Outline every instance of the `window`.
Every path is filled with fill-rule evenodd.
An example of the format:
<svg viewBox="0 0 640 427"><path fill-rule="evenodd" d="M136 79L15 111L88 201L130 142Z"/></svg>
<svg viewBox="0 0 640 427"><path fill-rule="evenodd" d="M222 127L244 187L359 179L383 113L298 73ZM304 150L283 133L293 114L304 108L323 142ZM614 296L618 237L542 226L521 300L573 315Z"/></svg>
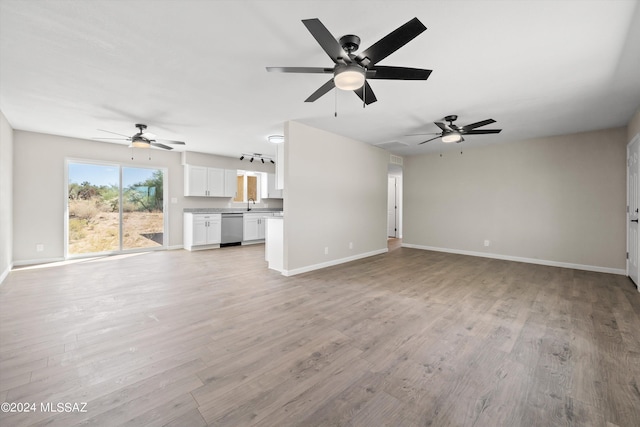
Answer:
<svg viewBox="0 0 640 427"><path fill-rule="evenodd" d="M258 172L238 170L237 183L237 196L232 200L235 202L246 202L250 199L253 199L256 203L259 202L262 197L261 192L262 172Z"/></svg>

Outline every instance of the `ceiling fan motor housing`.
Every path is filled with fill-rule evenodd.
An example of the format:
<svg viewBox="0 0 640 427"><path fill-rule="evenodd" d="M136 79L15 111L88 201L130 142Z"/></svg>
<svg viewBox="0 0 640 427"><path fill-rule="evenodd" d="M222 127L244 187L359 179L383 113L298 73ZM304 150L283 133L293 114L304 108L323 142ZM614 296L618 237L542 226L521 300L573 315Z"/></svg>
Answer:
<svg viewBox="0 0 640 427"><path fill-rule="evenodd" d="M361 41L359 37L355 35L344 35L338 40L343 49L348 53L352 53L358 49Z"/></svg>

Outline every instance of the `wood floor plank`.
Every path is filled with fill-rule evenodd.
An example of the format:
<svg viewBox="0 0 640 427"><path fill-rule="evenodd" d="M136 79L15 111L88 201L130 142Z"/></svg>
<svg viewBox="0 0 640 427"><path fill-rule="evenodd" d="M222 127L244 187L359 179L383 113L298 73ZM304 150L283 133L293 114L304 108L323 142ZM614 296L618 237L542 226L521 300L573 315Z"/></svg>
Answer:
<svg viewBox="0 0 640 427"><path fill-rule="evenodd" d="M410 425L501 426L515 427L549 425L625 427L640 425L640 294L628 278L615 275L405 248L392 238L388 253L287 278L266 268L262 245L193 252L177 250L98 258L11 271L0 289L0 400L8 402L87 402L87 413L0 412L0 425L23 426L129 425L170 426L238 425L283 426Z"/></svg>

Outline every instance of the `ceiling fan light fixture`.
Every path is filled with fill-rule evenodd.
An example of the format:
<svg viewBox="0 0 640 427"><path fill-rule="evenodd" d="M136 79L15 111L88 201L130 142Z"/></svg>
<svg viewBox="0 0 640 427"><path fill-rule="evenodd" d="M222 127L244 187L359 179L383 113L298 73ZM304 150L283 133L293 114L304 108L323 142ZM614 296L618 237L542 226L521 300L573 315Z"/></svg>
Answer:
<svg viewBox="0 0 640 427"><path fill-rule="evenodd" d="M134 137L131 142L130 147L135 148L150 148L151 145L150 142L142 138L138 137Z"/></svg>
<svg viewBox="0 0 640 427"><path fill-rule="evenodd" d="M363 86L365 82L365 73L364 69L356 65L338 65L335 70L334 83L336 87L342 90L354 90Z"/></svg>
<svg viewBox="0 0 640 427"><path fill-rule="evenodd" d="M444 135L442 138L442 142L447 143L459 142L462 138L461 134L457 133L449 133L451 134Z"/></svg>

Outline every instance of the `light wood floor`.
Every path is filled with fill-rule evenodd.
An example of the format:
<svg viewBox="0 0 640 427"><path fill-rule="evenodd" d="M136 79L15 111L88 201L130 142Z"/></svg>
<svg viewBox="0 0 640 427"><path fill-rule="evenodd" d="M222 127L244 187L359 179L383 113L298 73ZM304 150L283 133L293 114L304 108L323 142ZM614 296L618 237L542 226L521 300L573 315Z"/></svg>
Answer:
<svg viewBox="0 0 640 427"><path fill-rule="evenodd" d="M293 426L626 426L640 426L640 295L627 277L401 248L392 240L393 252L289 278L266 269L262 245L196 252L170 251L115 257L41 269L25 269L12 272L0 289L0 402L36 403L35 413L0 413L0 426L72 426L78 424L106 426ZM43 412L40 403L85 403L87 412Z"/></svg>

